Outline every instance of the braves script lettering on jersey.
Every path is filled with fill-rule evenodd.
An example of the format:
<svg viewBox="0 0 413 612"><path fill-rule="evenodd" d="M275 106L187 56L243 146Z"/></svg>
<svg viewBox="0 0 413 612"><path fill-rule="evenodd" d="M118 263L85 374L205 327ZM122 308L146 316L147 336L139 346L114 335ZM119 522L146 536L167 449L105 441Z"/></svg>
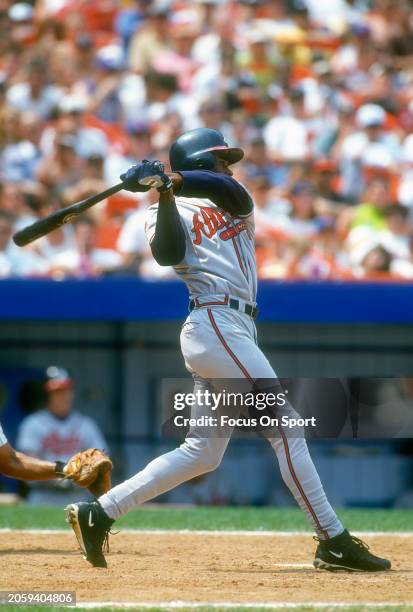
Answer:
<svg viewBox="0 0 413 612"><path fill-rule="evenodd" d="M178 265L173 268L187 285L191 298L199 298L207 296L227 295L255 304L257 288L254 239L254 219L252 213L244 218L237 218L219 208L209 199L177 197L176 201L186 238L186 258ZM146 232L150 243L155 231L158 207L156 203L148 209Z"/></svg>
<svg viewBox="0 0 413 612"><path fill-rule="evenodd" d="M208 198L177 196L175 200L185 237L185 257L174 269L186 284L195 305L183 325L181 335L181 347L187 369L193 375L196 392L217 387L225 379L244 379L250 386L258 379L275 379L276 375L267 359L257 345L255 324L252 318L243 312L229 308L230 297L255 306L257 285L254 243L254 212L244 215L230 214L223 203L219 207L211 198L218 201L219 195ZM190 430L183 444L172 452L151 462L146 468L127 481L119 485L100 498L101 505L111 518L116 519L136 506L188 480L217 467L221 460L234 428L229 426L217 436L205 437L195 425ZM276 453L284 480L321 538L333 537L344 529L327 500L303 438L288 439L283 429L269 433L268 440ZM237 198L240 194L247 202L250 197L236 181L224 176L222 192ZM150 243L156 235L159 205L153 205L148 210L146 231ZM216 194L221 175L210 173L198 173L200 180L212 182ZM211 414L206 405L195 405L190 416L196 419ZM287 405L286 414L293 417L299 416ZM186 172L183 179L189 182L191 173Z"/></svg>
<svg viewBox="0 0 413 612"><path fill-rule="evenodd" d="M106 443L99 429L92 419L75 411L71 412L65 419L58 419L48 410L41 410L24 419L20 426L16 446L19 450L45 460L53 461L57 460L65 462L74 454L89 447L106 448Z"/></svg>

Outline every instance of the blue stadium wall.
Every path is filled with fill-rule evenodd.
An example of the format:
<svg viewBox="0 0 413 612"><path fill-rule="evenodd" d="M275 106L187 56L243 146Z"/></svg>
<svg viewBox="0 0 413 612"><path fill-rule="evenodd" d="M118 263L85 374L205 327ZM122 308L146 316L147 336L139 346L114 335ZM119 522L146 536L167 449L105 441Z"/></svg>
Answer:
<svg viewBox="0 0 413 612"><path fill-rule="evenodd" d="M158 453L170 448L170 444L159 436L159 389L162 378L187 377L178 344L180 326L187 313L187 293L181 282L151 282L130 278L112 278L101 280L55 282L47 280L5 280L0 283L0 385L9 390L7 402L0 397L0 418L5 424L12 442L21 413L16 385L28 373L38 372L53 362L70 368L76 382L76 406L94 417L108 437L118 465L118 478L134 473ZM305 282L268 282L260 282L258 332L261 345L278 375L287 377L411 376L413 371L413 285L389 283ZM355 460L351 445L313 444L313 454L331 498L338 505L390 506L410 484L411 460L395 453L391 443L384 442ZM234 440L218 472L199 482L183 486L163 498L167 501L222 501L232 503L274 503L281 505L291 502L281 483L271 450L261 440L246 442Z"/></svg>

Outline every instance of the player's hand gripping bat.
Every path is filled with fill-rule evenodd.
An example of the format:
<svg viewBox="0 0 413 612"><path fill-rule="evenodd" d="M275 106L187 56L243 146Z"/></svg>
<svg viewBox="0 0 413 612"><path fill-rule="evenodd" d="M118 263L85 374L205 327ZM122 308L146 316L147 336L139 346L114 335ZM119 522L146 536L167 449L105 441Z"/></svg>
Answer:
<svg viewBox="0 0 413 612"><path fill-rule="evenodd" d="M13 236L13 240L17 246L22 247L51 232L61 226L67 223L72 222L81 214L96 204L123 189L127 188L124 181L121 182L97 194L52 213L46 217L35 222L19 231ZM156 187L159 182L159 177L155 176L147 177L138 183L144 187ZM161 174L164 170L164 166L159 161L156 169Z"/></svg>

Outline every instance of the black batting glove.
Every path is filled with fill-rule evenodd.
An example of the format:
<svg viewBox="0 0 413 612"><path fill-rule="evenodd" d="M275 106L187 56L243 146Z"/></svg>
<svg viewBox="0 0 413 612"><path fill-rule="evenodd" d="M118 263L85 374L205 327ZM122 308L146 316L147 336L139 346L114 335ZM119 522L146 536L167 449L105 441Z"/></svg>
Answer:
<svg viewBox="0 0 413 612"><path fill-rule="evenodd" d="M130 167L126 172L120 175L120 179L124 184L124 189L131 192L145 192L149 190L152 186L140 183L140 180L148 175L153 173L153 162L146 160L144 160L140 163Z"/></svg>

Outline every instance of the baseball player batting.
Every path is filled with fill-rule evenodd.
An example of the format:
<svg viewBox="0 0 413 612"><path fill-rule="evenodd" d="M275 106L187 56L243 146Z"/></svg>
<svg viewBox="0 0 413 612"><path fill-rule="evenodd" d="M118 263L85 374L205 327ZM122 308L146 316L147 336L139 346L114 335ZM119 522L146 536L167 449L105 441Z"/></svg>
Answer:
<svg viewBox="0 0 413 612"><path fill-rule="evenodd" d="M181 331L181 348L187 369L193 376L196 391L209 389L212 381L219 379L241 379L252 388L257 380L276 380L276 374L258 345L255 325L257 280L254 246L254 204L247 190L232 177L231 165L243 158L242 149L229 147L220 133L212 129L200 128L185 133L174 142L170 150L171 173L159 172L156 162L145 161L131 168L120 177L128 191L140 191L143 185L154 187L159 191L159 203L150 207L147 212L146 231L153 256L160 265L172 266L186 284L190 293L189 314ZM70 504L66 509L67 518L88 561L94 566L107 567L102 548L113 522L140 504L153 498L188 480L218 467L233 431L229 426L222 436L206 436L196 426L191 428L183 444L178 448L155 459L141 471L92 502ZM265 434L277 457L283 479L316 531L318 543L313 566L324 570L379 571L390 569L390 561L374 556L362 541L354 537L344 528L327 499L303 437L289 438L281 426ZM193 407L191 416L198 418L211 409L199 404ZM287 410L293 417L298 415L289 406Z"/></svg>

